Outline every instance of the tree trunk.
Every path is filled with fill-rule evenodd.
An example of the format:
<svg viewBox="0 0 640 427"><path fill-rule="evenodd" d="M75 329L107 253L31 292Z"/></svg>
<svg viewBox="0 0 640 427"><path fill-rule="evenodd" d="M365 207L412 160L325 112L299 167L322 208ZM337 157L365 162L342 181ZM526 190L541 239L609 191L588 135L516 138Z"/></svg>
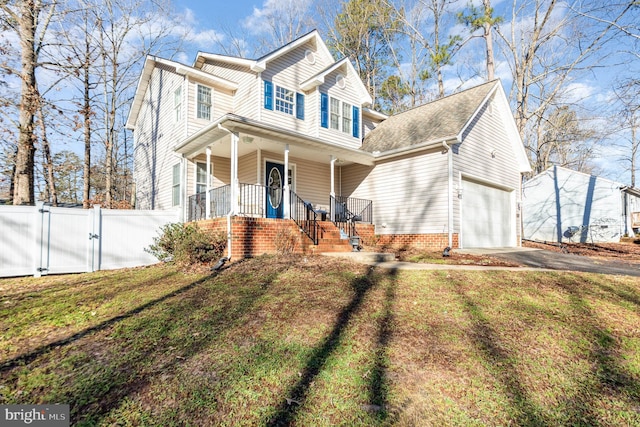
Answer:
<svg viewBox="0 0 640 427"><path fill-rule="evenodd" d="M489 14L491 10L491 4L490 0L483 0L484 9L485 13L485 21L483 25L484 29L484 37L486 44L486 56L487 76L487 80L490 81L494 79L494 56L493 52L492 31L492 24L488 20L492 18Z"/></svg>
<svg viewBox="0 0 640 427"><path fill-rule="evenodd" d="M38 110L38 115L42 136L42 147L44 159L44 164L46 171L46 176L48 195L48 199L53 206L58 206L58 201L54 173L54 169L51 154L50 146L46 132L46 126L42 109L42 105L40 102Z"/></svg>
<svg viewBox="0 0 640 427"><path fill-rule="evenodd" d="M21 95L19 119L19 132L14 181L13 204L18 205L35 205L34 178L35 148L34 117L38 104L36 85L36 60L35 39L38 17L38 11L33 0L24 0L21 5L18 20L21 51Z"/></svg>
<svg viewBox="0 0 640 427"><path fill-rule="evenodd" d="M84 129L84 149L83 172L83 208L87 210L90 206L90 196L91 156L91 110L90 87L90 72L89 67L91 46L87 37L85 49L85 61L83 65L83 70L84 74L83 81L84 90L83 97L83 109L82 113L84 121L83 125Z"/></svg>

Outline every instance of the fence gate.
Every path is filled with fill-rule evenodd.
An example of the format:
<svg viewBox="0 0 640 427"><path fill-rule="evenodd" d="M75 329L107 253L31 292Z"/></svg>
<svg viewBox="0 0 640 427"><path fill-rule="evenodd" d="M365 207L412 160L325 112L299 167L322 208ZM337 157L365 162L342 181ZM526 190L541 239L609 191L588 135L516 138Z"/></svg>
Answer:
<svg viewBox="0 0 640 427"><path fill-rule="evenodd" d="M37 206L0 206L0 277L88 272L106 269L113 269L153 264L158 260L144 250L152 243L160 228L167 223L179 221L179 211L102 210L98 205L91 209L77 209L53 207L38 202Z"/></svg>
<svg viewBox="0 0 640 427"><path fill-rule="evenodd" d="M96 271L96 257L99 247L99 221L95 220L99 214L96 209L84 210L52 207L38 205L39 222L36 226L36 246L39 250L39 254L36 254L36 274L56 274Z"/></svg>

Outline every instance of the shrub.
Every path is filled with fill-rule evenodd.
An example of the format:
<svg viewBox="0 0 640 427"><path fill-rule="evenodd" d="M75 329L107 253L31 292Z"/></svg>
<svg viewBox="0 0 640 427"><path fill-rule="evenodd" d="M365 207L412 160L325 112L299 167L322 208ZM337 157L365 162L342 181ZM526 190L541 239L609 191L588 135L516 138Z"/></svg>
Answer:
<svg viewBox="0 0 640 427"><path fill-rule="evenodd" d="M199 264L208 263L221 257L226 246L226 236L222 233L214 233L201 229L195 224L170 223L160 228L159 236L154 238L154 243L145 250L150 253L163 262L174 262L179 265L184 266Z"/></svg>
<svg viewBox="0 0 640 427"><path fill-rule="evenodd" d="M294 253L298 244L299 239L296 233L289 227L285 225L279 225L276 232L274 240L274 245L277 253L281 255L286 255Z"/></svg>

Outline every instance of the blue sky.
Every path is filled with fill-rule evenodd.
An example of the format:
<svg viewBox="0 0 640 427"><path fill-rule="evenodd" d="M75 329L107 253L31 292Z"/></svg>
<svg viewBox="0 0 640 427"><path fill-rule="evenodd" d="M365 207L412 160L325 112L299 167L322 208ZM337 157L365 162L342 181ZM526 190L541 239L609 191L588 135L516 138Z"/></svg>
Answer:
<svg viewBox="0 0 640 427"><path fill-rule="evenodd" d="M316 21L320 20L314 5L321 3L312 0L231 0L224 2L205 0L174 0L173 4L177 12L184 13L196 33L194 37L197 42L191 44L189 49L175 59L184 63L191 64L198 50L218 53L222 53L220 45L229 43L229 30L236 36L250 39L259 35L251 32L259 27L261 13L279 4L305 4L310 6L310 14ZM579 103L601 110L603 106L610 103L612 93L610 83L616 71L606 67L596 69L591 73L568 83L569 96ZM445 85L447 93L477 84L483 80L482 76L472 74L472 70L484 68L482 54L485 47L476 39L477 46L470 49L466 47L462 55L456 57L455 64L445 73ZM621 152L612 144L604 144L600 150L595 162L600 168L601 174L615 180L623 182L628 181L627 172L622 170L618 161ZM511 71L507 63L501 60L497 51L496 62L496 75L501 79L508 93L511 83ZM503 27L508 32L511 2L504 0L492 0L497 13L504 17ZM322 8L339 7L339 1L323 0ZM453 32L463 33L466 29L458 25L451 28ZM513 25L520 26L528 20L525 16ZM464 8L468 1L459 1L455 7ZM561 19L563 7L557 7L557 19ZM247 25L248 20L253 16L253 25ZM247 51L245 56L256 57L252 53ZM335 14L335 10L329 10L328 14Z"/></svg>

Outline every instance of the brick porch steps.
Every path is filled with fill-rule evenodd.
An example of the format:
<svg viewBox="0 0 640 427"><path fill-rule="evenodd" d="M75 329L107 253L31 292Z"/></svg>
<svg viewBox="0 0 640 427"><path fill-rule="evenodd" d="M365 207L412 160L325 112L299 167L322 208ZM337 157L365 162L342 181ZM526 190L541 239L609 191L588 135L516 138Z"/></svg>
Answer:
<svg viewBox="0 0 640 427"><path fill-rule="evenodd" d="M353 249L348 239L342 239L340 235L340 231L331 221L321 221L317 224L319 225L318 245L309 244L309 248L313 253L332 252L351 252Z"/></svg>

